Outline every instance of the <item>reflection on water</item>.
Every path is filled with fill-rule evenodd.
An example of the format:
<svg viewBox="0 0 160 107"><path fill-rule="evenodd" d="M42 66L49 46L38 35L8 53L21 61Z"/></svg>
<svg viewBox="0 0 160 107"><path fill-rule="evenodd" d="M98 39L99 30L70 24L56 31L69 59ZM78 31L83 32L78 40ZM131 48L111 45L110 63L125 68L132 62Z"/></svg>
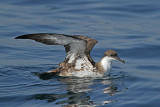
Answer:
<svg viewBox="0 0 160 107"><path fill-rule="evenodd" d="M46 93L33 95L30 99L38 100L45 100L49 103L53 102L57 102L54 104L61 104L66 107L68 107L80 105L91 106L102 105L110 103L117 102L116 100L106 100L99 102L97 101L99 100L93 100L92 95L94 93L99 95L101 91L103 96L104 95L106 94L106 98L108 94L108 96L112 96L117 93L123 90L125 90L124 87L124 83L121 83L122 86L123 84L123 89L121 90L119 90L116 84L116 81L121 79L125 77L112 78L112 77L97 78L86 78L68 77L59 77L55 76L57 77L51 77L55 79L55 78L63 85L59 86L66 91L63 93L58 94L56 93ZM51 78L49 77L48 79L50 80ZM46 76L45 79L46 80L47 80ZM121 82L123 82L122 80ZM42 77L41 78L42 80ZM101 88L98 88L99 87Z"/></svg>
<svg viewBox="0 0 160 107"><path fill-rule="evenodd" d="M0 86L0 107L36 107L69 106L76 106L80 105L91 106L100 105L118 107L160 107L159 101L160 97L159 91L160 89L159 81L160 69L160 35L160 0L90 0L78 0L80 1L71 0L1 0L0 5ZM16 36L29 33L57 33L83 35L91 37L99 41L99 42L94 48L91 54L92 58L97 62L100 58L106 49L113 49L117 51L123 59L124 59L128 62L124 65L120 64L117 62L113 62L113 68L111 72L112 73L110 77L98 78L94 79L88 78L65 78L53 76L43 77L36 77L34 71L39 73L48 71L55 68L59 61L60 62L64 60L65 52L63 47L44 45L30 40L18 41L14 39ZM126 93L126 83L129 88Z"/></svg>

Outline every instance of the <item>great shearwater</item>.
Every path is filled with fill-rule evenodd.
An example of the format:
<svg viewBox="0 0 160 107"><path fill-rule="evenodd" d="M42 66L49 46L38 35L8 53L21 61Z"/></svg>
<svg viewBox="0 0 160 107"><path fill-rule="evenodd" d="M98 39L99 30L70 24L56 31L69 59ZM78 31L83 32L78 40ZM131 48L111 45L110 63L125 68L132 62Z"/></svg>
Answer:
<svg viewBox="0 0 160 107"><path fill-rule="evenodd" d="M114 50L107 50L104 54L101 61L97 63L94 62L90 55L90 53L92 49L98 41L92 38L81 35L68 35L52 33L39 33L35 34L28 34L19 36L14 39L30 39L49 45L60 45L64 46L66 53L66 57L64 61L59 64L60 67L51 71L47 72L48 74L50 73L57 74L60 76L68 76L87 77L100 77L110 73L111 65L113 60L118 60L122 62L123 63L125 63L125 61L120 59L117 54Z"/></svg>

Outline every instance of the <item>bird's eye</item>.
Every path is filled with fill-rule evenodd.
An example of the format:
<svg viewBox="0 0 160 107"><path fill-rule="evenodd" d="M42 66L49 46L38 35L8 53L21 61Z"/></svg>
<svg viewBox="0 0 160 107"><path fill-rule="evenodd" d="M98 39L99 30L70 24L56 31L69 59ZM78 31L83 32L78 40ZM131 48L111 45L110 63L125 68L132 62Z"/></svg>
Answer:
<svg viewBox="0 0 160 107"><path fill-rule="evenodd" d="M110 56L115 57L113 56L117 56L117 54L111 54Z"/></svg>
<svg viewBox="0 0 160 107"><path fill-rule="evenodd" d="M104 54L104 56L107 56L107 54Z"/></svg>

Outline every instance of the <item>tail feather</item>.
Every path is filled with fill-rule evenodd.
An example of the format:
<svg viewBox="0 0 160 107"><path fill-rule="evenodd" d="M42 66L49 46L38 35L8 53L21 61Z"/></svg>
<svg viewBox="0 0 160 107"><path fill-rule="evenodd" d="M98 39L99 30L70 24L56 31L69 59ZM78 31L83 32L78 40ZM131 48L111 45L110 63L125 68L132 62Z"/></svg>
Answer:
<svg viewBox="0 0 160 107"><path fill-rule="evenodd" d="M45 80L52 79L54 77L59 75L59 72L43 72L45 73L40 73L38 74L39 78Z"/></svg>

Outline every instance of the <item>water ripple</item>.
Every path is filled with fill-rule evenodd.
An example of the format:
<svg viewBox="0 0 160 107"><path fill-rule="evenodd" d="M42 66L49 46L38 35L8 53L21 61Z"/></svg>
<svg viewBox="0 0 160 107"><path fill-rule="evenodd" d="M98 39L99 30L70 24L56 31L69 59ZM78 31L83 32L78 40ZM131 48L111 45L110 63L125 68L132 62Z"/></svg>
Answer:
<svg viewBox="0 0 160 107"><path fill-rule="evenodd" d="M160 81L159 76L160 42L159 44L160 25L159 21L160 17L159 10L160 12L160 2L156 0L136 0L132 1L124 0L82 0L78 1L68 0L22 0L16 0L12 1L6 0L0 3L0 37L1 35L0 44L0 106L4 107L13 106L19 107L34 106L38 107L43 106L47 107L54 106L103 106L124 107L159 106L159 101L160 97L159 92L160 88L159 81ZM65 57L65 52L63 47L53 46L48 46L28 40L14 40L15 37L23 34L34 33L46 33L44 32L71 34L82 34L97 39L99 42L93 50L92 57L97 61L99 61L106 49L113 49L117 51L119 56L127 62L124 66L118 62L113 62L113 67L110 76L106 76L103 78L65 78L57 76L53 76L42 78L38 76L39 73L46 72L57 67L58 63L63 61Z"/></svg>

